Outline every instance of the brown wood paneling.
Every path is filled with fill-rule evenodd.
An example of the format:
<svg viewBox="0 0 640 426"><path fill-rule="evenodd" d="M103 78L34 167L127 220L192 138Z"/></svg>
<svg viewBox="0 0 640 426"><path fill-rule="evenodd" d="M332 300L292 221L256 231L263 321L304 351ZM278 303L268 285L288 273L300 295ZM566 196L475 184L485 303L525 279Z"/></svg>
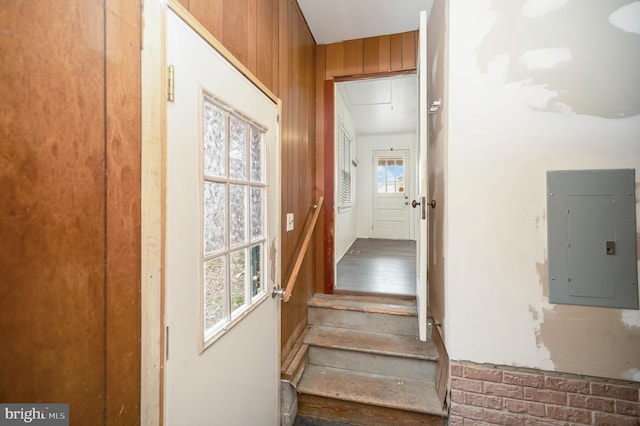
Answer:
<svg viewBox="0 0 640 426"><path fill-rule="evenodd" d="M386 35L378 37L379 41L379 72L387 72L391 70L391 38L389 35Z"/></svg>
<svg viewBox="0 0 640 426"><path fill-rule="evenodd" d="M141 139L140 102L140 3L127 0L107 0L106 55L106 109L107 117L106 140L107 187L106 210L107 249L106 256L106 397L106 424L137 424L140 420L140 198L140 143Z"/></svg>
<svg viewBox="0 0 640 426"><path fill-rule="evenodd" d="M326 57L326 45L318 45L315 49L315 153L315 172L316 192L323 195L326 194L324 186L324 172L325 168L324 164L325 158L323 143L317 143L324 140L324 113L323 109L324 101L324 80ZM323 231L325 227L324 222L324 214L322 211L318 221L315 236L315 292L324 292L324 255L323 257L324 238ZM322 209L326 209L325 205Z"/></svg>
<svg viewBox="0 0 640 426"><path fill-rule="evenodd" d="M217 39L222 41L223 37L223 6L224 0L188 0L188 11Z"/></svg>
<svg viewBox="0 0 640 426"><path fill-rule="evenodd" d="M326 45L326 58L325 75L324 79L330 79L336 76L340 76L344 75L344 44L343 42Z"/></svg>
<svg viewBox="0 0 640 426"><path fill-rule="evenodd" d="M247 48L248 28L249 24L247 20L248 12L248 0L223 1L223 16L222 41L226 48L242 63L246 66L247 62ZM255 21L250 24L255 26Z"/></svg>
<svg viewBox="0 0 640 426"><path fill-rule="evenodd" d="M376 73L380 71L380 37L371 37L363 40L363 73Z"/></svg>
<svg viewBox="0 0 640 426"><path fill-rule="evenodd" d="M247 27L247 57L245 66L255 75L257 74L257 25L258 21L257 12L257 0L248 0L247 7L247 15L246 19L249 24Z"/></svg>
<svg viewBox="0 0 640 426"><path fill-rule="evenodd" d="M178 0L179 3L187 9L189 9L189 6L190 0Z"/></svg>
<svg viewBox="0 0 640 426"><path fill-rule="evenodd" d="M277 31L274 36L274 28L277 30L278 25L274 25L274 19L277 19L277 2L270 0L265 1L257 1L256 42L256 75L272 92L276 93L277 84L274 84L277 73L277 68L274 69L273 63L277 64L277 48L278 44Z"/></svg>
<svg viewBox="0 0 640 426"><path fill-rule="evenodd" d="M357 75L363 73L363 40L360 39L346 41L344 42L343 57L343 70L342 75Z"/></svg>
<svg viewBox="0 0 640 426"><path fill-rule="evenodd" d="M393 71L397 71L402 69L402 34L394 34L390 36L390 69Z"/></svg>
<svg viewBox="0 0 640 426"><path fill-rule="evenodd" d="M332 294L334 287L335 266L334 261L335 229L335 223L334 200L335 186L334 169L335 165L334 140L334 108L335 84L333 79L329 80L325 80L324 87L324 143L325 163L324 180L325 196L324 227L323 231L324 237L324 291L325 294Z"/></svg>
<svg viewBox="0 0 640 426"><path fill-rule="evenodd" d="M0 402L69 402L74 424L101 424L105 413L105 151L104 80L104 4L100 1L70 0L37 5L26 2L6 2L0 14L2 60L0 64L0 192L0 272L0 329L2 333Z"/></svg>
<svg viewBox="0 0 640 426"><path fill-rule="evenodd" d="M413 31L409 32L402 33L402 68L406 70L416 68L417 44L417 31Z"/></svg>

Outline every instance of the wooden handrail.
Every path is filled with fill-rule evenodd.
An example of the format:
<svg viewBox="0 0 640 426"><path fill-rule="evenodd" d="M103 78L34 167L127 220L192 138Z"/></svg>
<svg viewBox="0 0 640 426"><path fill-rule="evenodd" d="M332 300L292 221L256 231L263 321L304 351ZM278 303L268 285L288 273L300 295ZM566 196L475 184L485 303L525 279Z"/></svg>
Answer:
<svg viewBox="0 0 640 426"><path fill-rule="evenodd" d="M294 287L303 261L315 227L321 209L324 201L324 197L320 197L316 206L314 206L315 211L311 220L311 222L307 230L299 252L294 265L293 269L286 286L283 297L283 302L288 302Z"/></svg>

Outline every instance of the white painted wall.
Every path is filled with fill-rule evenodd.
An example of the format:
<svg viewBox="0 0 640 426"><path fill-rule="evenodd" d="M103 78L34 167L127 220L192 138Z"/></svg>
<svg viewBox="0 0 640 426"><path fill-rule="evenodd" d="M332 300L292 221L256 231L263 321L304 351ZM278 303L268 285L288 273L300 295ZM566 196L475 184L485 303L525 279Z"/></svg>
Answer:
<svg viewBox="0 0 640 426"><path fill-rule="evenodd" d="M357 207L360 202L360 198L357 192L357 187L358 177L356 173L356 168L352 166L352 174L356 176L352 188L354 199L354 205L351 209L343 210L339 209L337 201L335 205L335 259L337 263L356 239L356 231L358 222ZM357 141L355 129L350 115L346 107L340 90L336 90L335 93L335 143L336 162L338 161L340 128L340 123L343 123L347 132L352 138L352 156L355 156ZM335 172L335 200L339 200L339 187L338 166L334 167Z"/></svg>
<svg viewBox="0 0 640 426"><path fill-rule="evenodd" d="M408 134L366 135L362 135L357 138L357 144L356 156L359 163L357 170L357 192L358 196L357 211L358 220L357 225L357 238L371 238L372 232L372 217L374 180L373 176L373 150L405 149L409 151L408 165L415 165L417 161L417 135L413 133ZM409 186L407 192L410 201L414 199L417 190L415 182L415 169L410 166L406 170L407 176L406 182ZM410 231L410 238L415 240L415 214L412 208Z"/></svg>
<svg viewBox="0 0 640 426"><path fill-rule="evenodd" d="M483 0L458 0L449 2L449 35L448 92L444 100L448 114L448 145L444 160L447 238L442 247L445 279L446 343L452 359L513 365L640 381L640 311L551 305L547 296L547 231L545 187L545 171L564 169L636 168L637 195L640 199L640 15L637 0L578 0L569 1L513 0L506 2Z"/></svg>

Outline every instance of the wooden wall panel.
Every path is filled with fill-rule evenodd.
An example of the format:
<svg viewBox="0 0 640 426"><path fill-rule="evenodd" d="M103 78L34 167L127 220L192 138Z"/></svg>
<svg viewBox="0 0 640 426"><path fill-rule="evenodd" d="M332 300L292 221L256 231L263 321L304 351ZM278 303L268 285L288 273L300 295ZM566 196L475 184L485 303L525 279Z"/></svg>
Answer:
<svg viewBox="0 0 640 426"><path fill-rule="evenodd" d="M390 36L390 61L391 65L390 69L393 71L397 71L402 69L402 40L403 42L402 34L394 34Z"/></svg>
<svg viewBox="0 0 640 426"><path fill-rule="evenodd" d="M53 3L26 2L5 2L0 15L2 61L0 65L0 193L0 327L2 342L0 353L0 402L64 402L70 404L74 424L95 424L103 419L105 408L105 178L104 155L105 144L104 87L104 5L99 1L69 1Z"/></svg>
<svg viewBox="0 0 640 426"><path fill-rule="evenodd" d="M411 69L416 68L417 62L417 32L408 32L402 34L402 69Z"/></svg>
<svg viewBox="0 0 640 426"><path fill-rule="evenodd" d="M248 34L249 22L247 21L248 11L248 4L249 0L238 0L228 1L223 1L223 14L222 41L226 48L242 63L247 67L247 59L249 32ZM255 27L255 21L250 24Z"/></svg>
<svg viewBox="0 0 640 426"><path fill-rule="evenodd" d="M344 41L343 57L344 55L343 64L343 75L357 75L363 73L363 39Z"/></svg>
<svg viewBox="0 0 640 426"><path fill-rule="evenodd" d="M325 79L330 79L336 76L344 75L344 43L340 42L331 44L325 46L326 51L325 58L326 62L325 73Z"/></svg>
<svg viewBox="0 0 640 426"><path fill-rule="evenodd" d="M140 263L141 259L140 222L140 145L141 141L140 94L140 3L127 0L107 0L106 77L106 111L107 117L106 140L107 187L106 202L106 237L107 241L106 262L106 391L106 424L135 424L140 422Z"/></svg>
<svg viewBox="0 0 640 426"><path fill-rule="evenodd" d="M197 18L200 23L215 37L221 42L223 39L223 6L224 0L188 0L188 5L186 5L181 1L193 16Z"/></svg>

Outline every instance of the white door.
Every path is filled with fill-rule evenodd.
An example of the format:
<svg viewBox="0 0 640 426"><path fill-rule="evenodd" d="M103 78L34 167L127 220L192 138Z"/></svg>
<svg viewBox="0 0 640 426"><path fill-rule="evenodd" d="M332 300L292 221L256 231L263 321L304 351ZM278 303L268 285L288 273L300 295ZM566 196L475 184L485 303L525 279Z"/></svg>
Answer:
<svg viewBox="0 0 640 426"><path fill-rule="evenodd" d="M175 100L167 103L165 276L165 304L166 346L164 393L164 424L169 426L190 425L278 425L279 418L279 301L271 298L268 291L279 279L279 142L276 105L243 76L175 13L169 9L167 17L166 63L174 69Z"/></svg>
<svg viewBox="0 0 640 426"><path fill-rule="evenodd" d="M417 245L417 275L416 292L420 340L426 341L427 335L428 279L427 281L428 248L427 195L428 190L427 179L428 175L427 170L428 131L427 124L428 113L427 102L427 41L426 30L427 18L426 11L421 11L420 16L418 63L419 107L418 131L419 135L418 148L418 188L416 201L421 204L416 206L419 210L418 218L419 226Z"/></svg>
<svg viewBox="0 0 640 426"><path fill-rule="evenodd" d="M410 240L410 224L409 189L408 185L410 181L408 164L409 156L409 150L374 150L373 155L373 195L372 238Z"/></svg>

